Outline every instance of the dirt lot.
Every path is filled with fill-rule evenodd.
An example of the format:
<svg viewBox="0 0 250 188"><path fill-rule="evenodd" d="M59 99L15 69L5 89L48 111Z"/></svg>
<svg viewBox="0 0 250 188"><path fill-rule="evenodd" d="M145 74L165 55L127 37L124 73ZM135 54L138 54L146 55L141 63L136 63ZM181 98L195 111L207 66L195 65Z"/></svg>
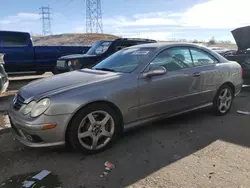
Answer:
<svg viewBox="0 0 250 188"><path fill-rule="evenodd" d="M232 110L227 116L217 117L211 114L209 109L191 113L159 122L125 133L118 143L108 150L102 153L92 156L88 156L61 148L29 148L24 146L17 141L13 140L10 133L0 134L0 186L6 187L10 184L17 181L22 182L31 174L35 174L43 170L50 170L52 174L44 184L47 187L86 188L99 187L115 188L122 187L130 187L137 188L146 187L150 188L155 187L174 187L201 188L205 187L246 188L250 187L250 139L249 135L250 129L250 116L237 114L236 110L243 110L250 111L250 88L244 88L243 92L236 98ZM104 178L100 177L104 170L104 164L107 160L115 164L115 168ZM15 184L16 187L21 184Z"/></svg>

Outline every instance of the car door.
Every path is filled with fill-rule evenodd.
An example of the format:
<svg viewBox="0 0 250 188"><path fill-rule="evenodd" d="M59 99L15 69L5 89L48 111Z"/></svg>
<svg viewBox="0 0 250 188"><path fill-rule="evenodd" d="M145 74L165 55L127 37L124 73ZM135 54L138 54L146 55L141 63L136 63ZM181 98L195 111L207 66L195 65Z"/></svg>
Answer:
<svg viewBox="0 0 250 188"><path fill-rule="evenodd" d="M206 51L200 48L193 48L195 47L189 49L192 56L192 59L194 64L194 68L193 69L197 77L196 81L197 83L196 84L200 91L196 95L195 94L191 100L196 100L200 106L207 103L212 102L214 96L216 91L216 84L219 84L221 76L220 75L219 68L218 64L219 62L213 55Z"/></svg>
<svg viewBox="0 0 250 188"><path fill-rule="evenodd" d="M169 114L184 110L196 105L196 101L191 101L192 95L200 91L198 86L197 77L193 68L193 64L189 48L185 47L176 47L174 48L166 49L159 53L154 59L148 66L145 70L146 71L152 66L161 66L166 67L167 73L163 75L154 76L149 78L143 78L142 75L139 79L139 98L140 118L146 118L158 115L165 114Z"/></svg>

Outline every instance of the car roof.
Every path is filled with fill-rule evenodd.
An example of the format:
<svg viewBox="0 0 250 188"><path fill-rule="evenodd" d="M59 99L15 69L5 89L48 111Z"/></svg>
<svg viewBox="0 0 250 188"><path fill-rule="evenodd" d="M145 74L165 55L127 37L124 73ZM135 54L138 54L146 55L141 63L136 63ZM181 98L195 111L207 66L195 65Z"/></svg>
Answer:
<svg viewBox="0 0 250 188"><path fill-rule="evenodd" d="M0 30L0 33L12 33L21 34L25 34L29 35L29 33L27 32L16 31L12 31Z"/></svg>
<svg viewBox="0 0 250 188"><path fill-rule="evenodd" d="M142 48L146 47L145 48L149 47L150 48L160 48L158 49L169 47L174 47L181 46L194 47L198 48L203 47L204 49L204 46L202 45L190 43L176 42L157 42L153 43L147 43L134 46L128 47L131 48L138 47Z"/></svg>
<svg viewBox="0 0 250 188"><path fill-rule="evenodd" d="M104 39L97 42L108 42L121 41L128 42L126 41L131 42L131 41L138 42L153 43L158 42L155 40L148 39L138 38L119 38L115 39L108 39L106 40Z"/></svg>
<svg viewBox="0 0 250 188"><path fill-rule="evenodd" d="M141 38L119 38L114 40L119 41L128 41L143 42L147 43L158 42L156 40Z"/></svg>

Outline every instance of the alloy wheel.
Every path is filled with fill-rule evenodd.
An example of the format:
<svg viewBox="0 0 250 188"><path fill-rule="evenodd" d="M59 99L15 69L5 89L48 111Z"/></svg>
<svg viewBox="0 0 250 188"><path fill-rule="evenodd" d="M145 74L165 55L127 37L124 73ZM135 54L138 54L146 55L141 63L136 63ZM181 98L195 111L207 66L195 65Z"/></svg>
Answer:
<svg viewBox="0 0 250 188"><path fill-rule="evenodd" d="M221 91L218 98L218 108L221 113L226 113L230 108L233 98L231 90L227 88L225 88L222 90Z"/></svg>
<svg viewBox="0 0 250 188"><path fill-rule="evenodd" d="M81 122L79 127L78 130L78 139L81 145L85 148L91 150L97 150L102 148L108 144L110 142L115 130L115 125L114 120L110 114L105 111L94 111L85 116Z"/></svg>

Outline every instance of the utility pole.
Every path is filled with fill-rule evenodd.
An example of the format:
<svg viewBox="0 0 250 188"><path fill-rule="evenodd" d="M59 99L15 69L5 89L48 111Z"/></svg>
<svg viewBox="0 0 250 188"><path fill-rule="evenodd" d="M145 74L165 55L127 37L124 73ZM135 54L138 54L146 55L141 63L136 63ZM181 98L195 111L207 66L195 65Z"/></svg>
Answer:
<svg viewBox="0 0 250 188"><path fill-rule="evenodd" d="M101 0L86 0L86 33L103 33L102 17L101 4Z"/></svg>
<svg viewBox="0 0 250 188"><path fill-rule="evenodd" d="M41 11L40 13L42 21L42 32L44 36L49 35L53 34L52 33L51 26L51 14L50 12L51 8L49 6L45 7L46 6L42 6L40 9Z"/></svg>

